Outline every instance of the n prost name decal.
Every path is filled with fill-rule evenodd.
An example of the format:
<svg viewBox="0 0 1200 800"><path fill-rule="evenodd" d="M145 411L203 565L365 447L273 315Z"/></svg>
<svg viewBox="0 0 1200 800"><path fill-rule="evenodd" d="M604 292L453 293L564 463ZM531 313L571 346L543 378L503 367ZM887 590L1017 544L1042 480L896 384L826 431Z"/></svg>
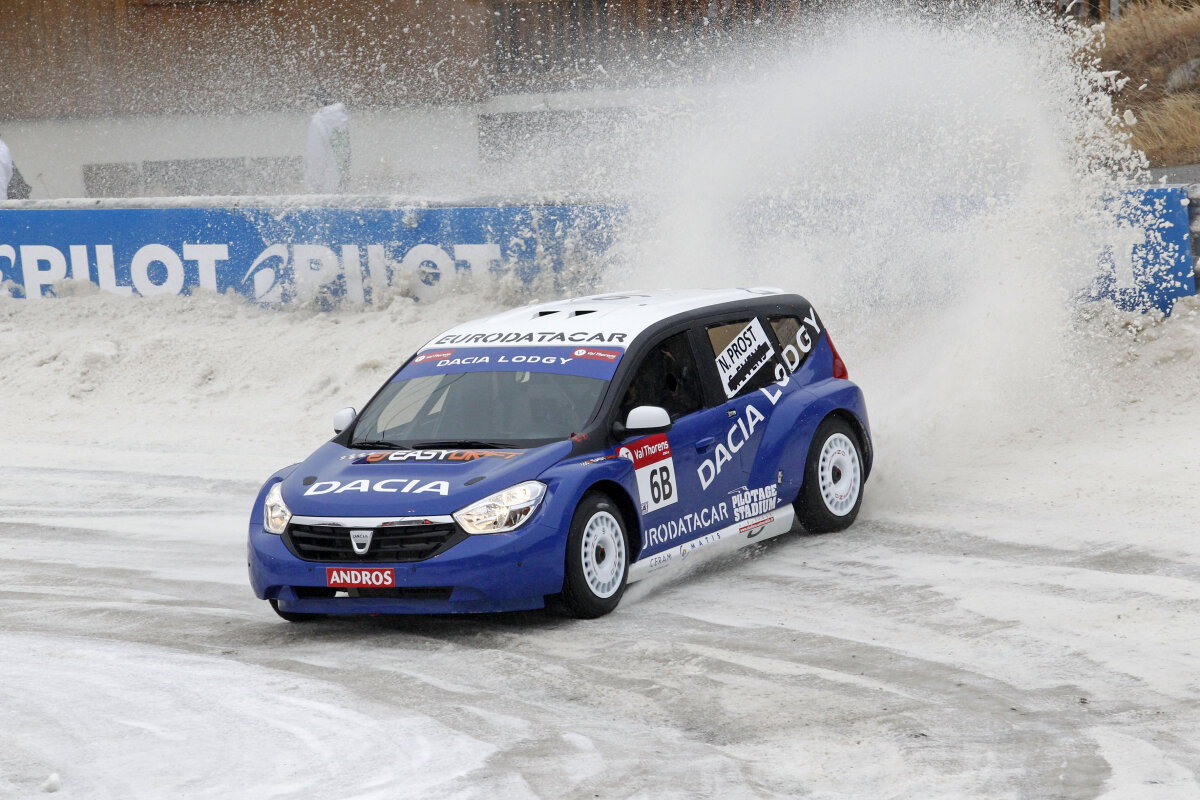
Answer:
<svg viewBox="0 0 1200 800"><path fill-rule="evenodd" d="M775 353L758 318L753 318L716 357L716 365L727 397L734 397L753 377L764 366L771 360Z"/></svg>

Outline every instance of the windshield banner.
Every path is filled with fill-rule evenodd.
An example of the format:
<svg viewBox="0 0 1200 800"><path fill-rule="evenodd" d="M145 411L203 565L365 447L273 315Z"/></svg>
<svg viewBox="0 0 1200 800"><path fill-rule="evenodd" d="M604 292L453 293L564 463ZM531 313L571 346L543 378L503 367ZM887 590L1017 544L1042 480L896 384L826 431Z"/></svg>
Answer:
<svg viewBox="0 0 1200 800"><path fill-rule="evenodd" d="M446 348L425 351L417 355L396 375L396 381L425 376L469 372L506 371L529 371L570 375L608 380L612 378L624 349L611 347L529 347L507 348L498 347Z"/></svg>

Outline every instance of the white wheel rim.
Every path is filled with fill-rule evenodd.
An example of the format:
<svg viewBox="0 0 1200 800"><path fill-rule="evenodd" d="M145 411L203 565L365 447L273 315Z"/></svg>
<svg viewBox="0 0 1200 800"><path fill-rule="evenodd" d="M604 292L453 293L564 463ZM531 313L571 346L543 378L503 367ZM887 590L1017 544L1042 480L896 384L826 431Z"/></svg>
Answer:
<svg viewBox="0 0 1200 800"><path fill-rule="evenodd" d="M591 592L599 598L609 598L617 592L624 576L626 557L624 536L618 521L608 512L601 511L594 514L585 525L582 538L581 553L584 577Z"/></svg>
<svg viewBox="0 0 1200 800"><path fill-rule="evenodd" d="M844 434L835 433L826 440L821 450L818 471L819 488L826 508L836 516L845 516L853 509L857 502L861 484L861 475L859 457L854 443Z"/></svg>

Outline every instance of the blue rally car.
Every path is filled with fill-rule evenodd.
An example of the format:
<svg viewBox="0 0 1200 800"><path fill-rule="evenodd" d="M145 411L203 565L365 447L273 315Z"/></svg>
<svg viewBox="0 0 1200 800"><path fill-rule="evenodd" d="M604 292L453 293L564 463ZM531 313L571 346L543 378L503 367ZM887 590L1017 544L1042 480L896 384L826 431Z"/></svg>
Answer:
<svg viewBox="0 0 1200 800"><path fill-rule="evenodd" d="M322 614L477 612L541 608L554 596L575 617L597 617L615 609L628 583L683 561L698 549L735 548L788 532L797 521L809 531L834 531L854 522L873 455L865 405L814 308L802 297L766 289L610 294L524 307L458 326L435 338L410 357L358 414L348 408L334 416L335 436L304 461L276 472L263 486L250 518L248 556L251 585L285 619L298 622Z"/></svg>

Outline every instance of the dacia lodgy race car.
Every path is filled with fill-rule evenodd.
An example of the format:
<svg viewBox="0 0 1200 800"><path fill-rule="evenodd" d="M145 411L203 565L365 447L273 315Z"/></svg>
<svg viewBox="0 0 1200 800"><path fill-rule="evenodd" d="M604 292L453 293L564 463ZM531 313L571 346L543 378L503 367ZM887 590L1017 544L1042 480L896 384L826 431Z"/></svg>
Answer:
<svg viewBox="0 0 1200 800"><path fill-rule="evenodd" d="M736 548L790 531L796 521L812 532L847 528L858 514L873 455L863 392L851 381L823 322L805 298L773 289L609 294L519 308L458 326L431 340L402 365L361 411L345 409L334 416L335 436L304 461L273 474L262 487L250 518L248 556L251 585L285 620L300 621L322 614L476 612L542 608L551 597L576 617L597 617L615 609L628 583L681 562L698 549Z"/></svg>

